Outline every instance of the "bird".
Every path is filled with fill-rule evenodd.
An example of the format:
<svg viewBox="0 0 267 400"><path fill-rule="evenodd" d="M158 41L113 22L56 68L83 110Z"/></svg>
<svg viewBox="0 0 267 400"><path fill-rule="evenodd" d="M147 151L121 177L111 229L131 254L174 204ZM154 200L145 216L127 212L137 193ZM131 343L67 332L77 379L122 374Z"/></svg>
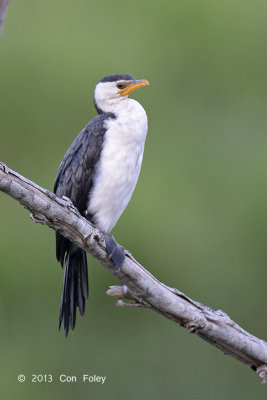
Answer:
<svg viewBox="0 0 267 400"><path fill-rule="evenodd" d="M131 74L116 74L103 77L96 85L94 92L94 104L98 115L91 120L76 137L68 149L59 166L54 183L54 194L59 197L67 197L84 217L103 232L108 255L117 270L122 266L125 256L123 247L117 244L114 238L110 233L125 209L134 191L140 172L148 126L147 115L141 104L128 96L137 89L150 84L146 79L136 80ZM66 338L70 328L74 330L76 323L76 310L79 309L80 315L84 315L85 307L89 292L87 260L85 251L56 231L56 258L64 270L64 274L59 317L59 328L63 325Z"/></svg>

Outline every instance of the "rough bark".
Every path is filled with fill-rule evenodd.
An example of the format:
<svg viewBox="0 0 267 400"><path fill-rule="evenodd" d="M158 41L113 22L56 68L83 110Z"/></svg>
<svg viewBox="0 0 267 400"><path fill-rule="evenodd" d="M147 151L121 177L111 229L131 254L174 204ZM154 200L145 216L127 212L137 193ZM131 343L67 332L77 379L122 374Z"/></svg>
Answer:
<svg viewBox="0 0 267 400"><path fill-rule="evenodd" d="M119 279L122 284L120 287L111 287L106 294L119 298L117 304L121 306L132 306L149 308L184 327L188 330L221 350L226 354L230 355L254 369L263 383L267 381L267 343L244 330L230 318L227 314L220 310L215 311L191 299L177 289L168 287L158 280L133 258L130 252L126 251L126 258L120 270L116 271L112 263L107 256L102 232L83 218L67 198L59 199L51 192L42 188L8 168L5 164L0 162L0 190L17 200L21 204L31 212L31 218L35 221L56 230L94 256L108 271ZM128 299L126 303L123 299Z"/></svg>

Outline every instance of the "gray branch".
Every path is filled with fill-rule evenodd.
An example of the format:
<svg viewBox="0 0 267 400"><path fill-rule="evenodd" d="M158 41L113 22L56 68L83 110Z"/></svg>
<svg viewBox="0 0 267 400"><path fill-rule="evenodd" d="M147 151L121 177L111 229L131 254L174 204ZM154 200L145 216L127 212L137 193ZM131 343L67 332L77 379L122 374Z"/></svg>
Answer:
<svg viewBox="0 0 267 400"><path fill-rule="evenodd" d="M9 0L0 0L0 38L3 30L3 27L6 16Z"/></svg>
<svg viewBox="0 0 267 400"><path fill-rule="evenodd" d="M113 285L106 294L117 297L119 306L144 307L155 311L184 327L190 332L195 334L206 341L220 349L224 353L232 356L254 369L263 383L267 381L267 343L247 332L229 318L227 314L220 310L215 311L191 299L185 294L174 288L170 288L159 281L132 257L130 252L126 251L126 258L120 270L116 271L112 263L107 256L102 232L81 216L77 210L67 198L58 198L51 192L42 188L8 168L5 164L0 162L0 190L17 200L21 204L31 212L31 218L35 221L56 230L89 253L123 284L119 287Z"/></svg>

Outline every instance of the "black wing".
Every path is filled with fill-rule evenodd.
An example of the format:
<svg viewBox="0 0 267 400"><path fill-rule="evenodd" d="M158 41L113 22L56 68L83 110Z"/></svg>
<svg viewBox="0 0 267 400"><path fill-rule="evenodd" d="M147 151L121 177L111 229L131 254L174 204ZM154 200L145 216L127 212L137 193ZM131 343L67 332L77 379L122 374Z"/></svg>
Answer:
<svg viewBox="0 0 267 400"><path fill-rule="evenodd" d="M58 197L67 196L83 215L86 209L90 191L93 184L93 175L95 167L100 157L106 129L104 125L105 120L116 117L111 113L105 113L94 118L80 133L75 139L67 151L59 167L56 177L54 187L54 192ZM76 308L79 308L80 314L83 315L86 301L88 297L88 279L86 253L56 231L56 253L57 259L65 269L64 274L59 321L59 328L63 322L66 337L68 333L70 325L73 330L76 322Z"/></svg>
<svg viewBox="0 0 267 400"><path fill-rule="evenodd" d="M86 208L88 200L88 196L93 183L92 178L95 167L100 157L106 129L104 123L107 119L116 117L111 113L106 113L99 115L89 122L75 139L67 151L58 169L54 186L54 192L59 197L65 196L69 198L77 208L82 215Z"/></svg>

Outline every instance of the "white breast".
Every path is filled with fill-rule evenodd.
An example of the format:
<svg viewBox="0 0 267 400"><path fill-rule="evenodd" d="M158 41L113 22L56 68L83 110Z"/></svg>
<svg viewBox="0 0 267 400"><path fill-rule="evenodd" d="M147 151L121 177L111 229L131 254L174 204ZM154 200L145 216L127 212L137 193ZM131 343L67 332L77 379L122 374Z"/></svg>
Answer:
<svg viewBox="0 0 267 400"><path fill-rule="evenodd" d="M135 188L141 168L145 141L147 130L147 117L143 108L139 103L132 99L127 99L127 101L122 103L115 112L116 119L107 120L106 125L107 130L105 136L102 153L96 169L93 187L88 204L88 212L94 216L94 221L99 228L106 232L110 232L113 228L127 205Z"/></svg>

